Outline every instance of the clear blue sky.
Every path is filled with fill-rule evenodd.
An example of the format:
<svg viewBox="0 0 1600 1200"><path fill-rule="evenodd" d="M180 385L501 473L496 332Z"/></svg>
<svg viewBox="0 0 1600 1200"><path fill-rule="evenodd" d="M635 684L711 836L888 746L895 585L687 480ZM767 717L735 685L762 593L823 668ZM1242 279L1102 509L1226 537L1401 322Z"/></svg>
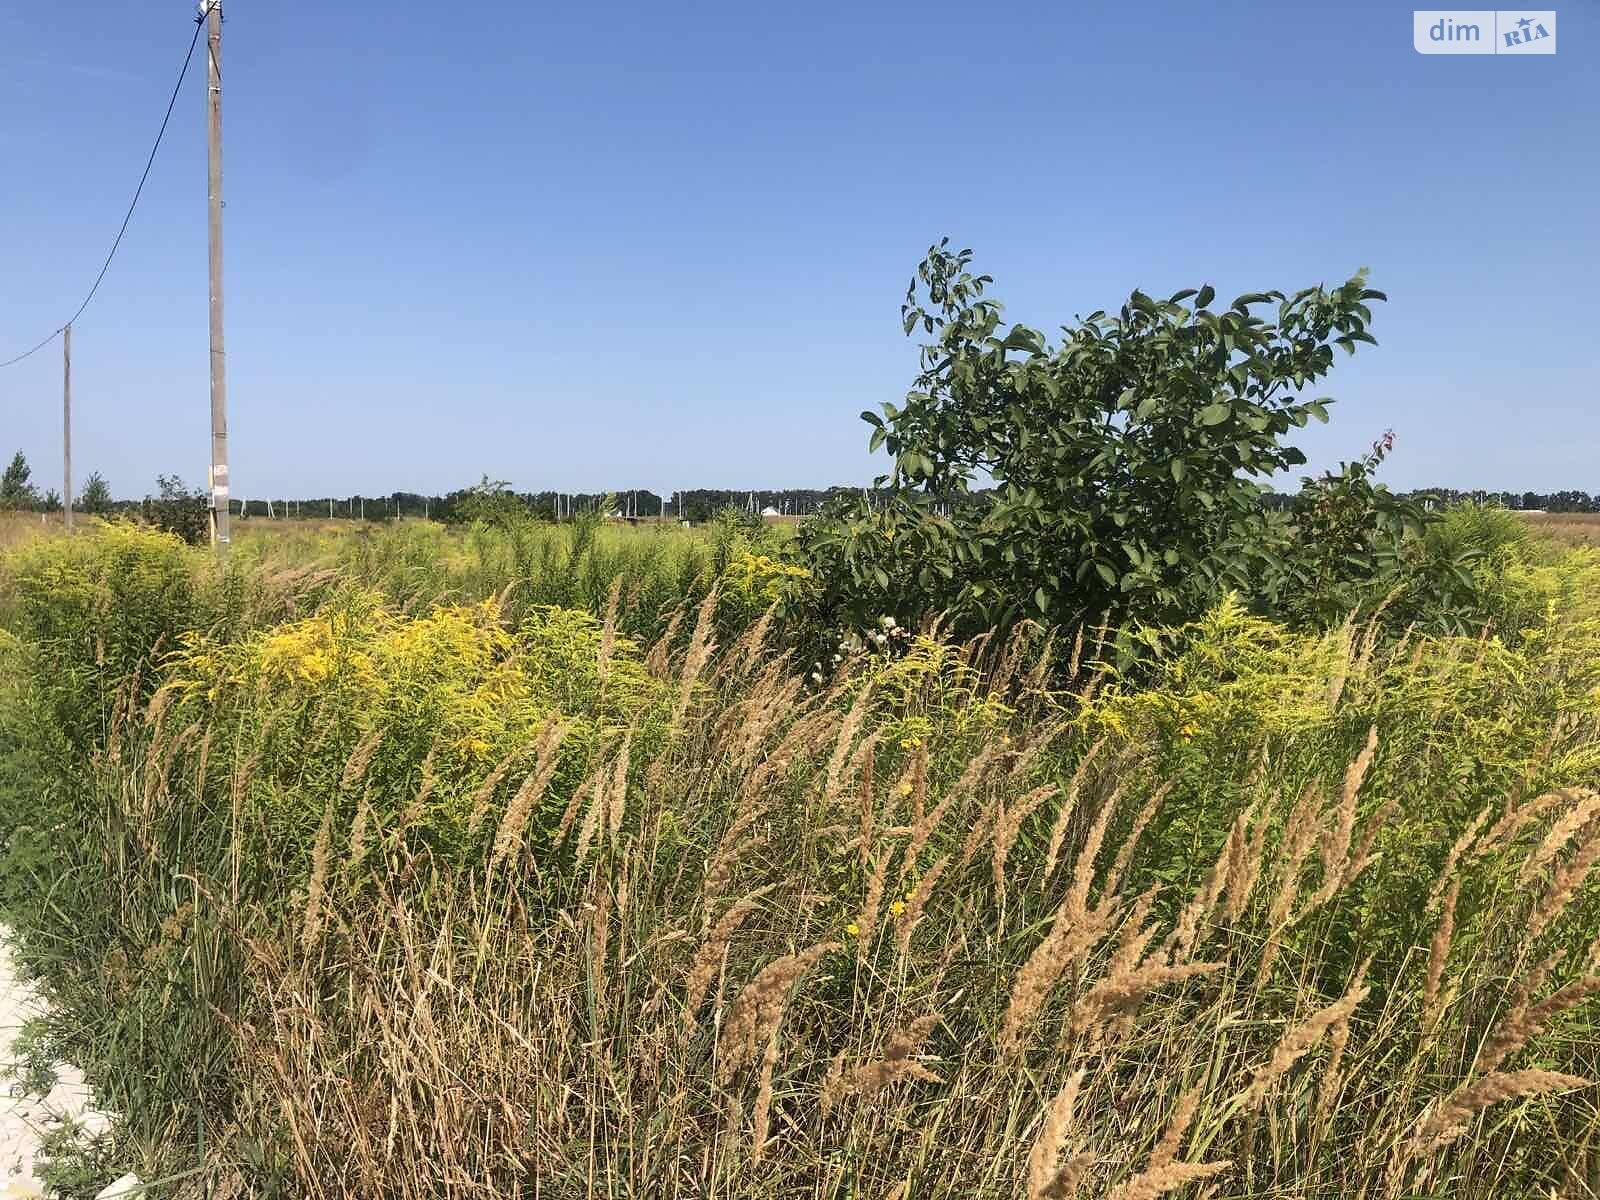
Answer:
<svg viewBox="0 0 1600 1200"><path fill-rule="evenodd" d="M1600 7L1592 0L1560 8L1556 57L1421 57L1412 50L1411 9L1388 4L850 5L285 4L233 0L224 38L228 335L234 496L444 490L488 472L528 488L826 485L874 474L858 411L904 394L915 360L897 320L906 281L926 246L943 233L975 248L1011 318L1049 329L1140 288L1162 294L1209 280L1222 294L1340 280L1363 264L1391 297L1374 326L1380 345L1340 364L1321 391L1337 397L1332 423L1304 441L1316 467L1352 455L1391 425L1399 444L1386 476L1392 484L1599 489ZM85 0L66 6L10 2L0 13L0 360L64 321L96 272L139 172L192 29L191 4ZM143 495L159 470L202 481L208 454L203 56L198 53L143 201L105 286L75 329L76 464L106 473L118 495ZM59 474L59 351L0 372L0 450L22 447L46 486Z"/></svg>

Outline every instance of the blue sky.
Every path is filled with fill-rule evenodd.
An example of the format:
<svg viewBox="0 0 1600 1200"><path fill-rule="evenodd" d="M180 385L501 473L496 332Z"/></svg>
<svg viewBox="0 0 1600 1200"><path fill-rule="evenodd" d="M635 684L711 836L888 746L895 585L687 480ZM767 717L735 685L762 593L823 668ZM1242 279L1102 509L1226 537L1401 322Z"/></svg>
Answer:
<svg viewBox="0 0 1600 1200"><path fill-rule="evenodd" d="M1561 7L1555 57L1418 56L1408 9L1386 4L852 5L399 5L352 0L340 5L232 4L224 38L227 304L234 495L444 490L488 473L527 488L794 486L866 481L875 471L858 411L904 394L916 359L897 322L905 284L924 249L944 233L976 250L1011 318L1049 329L1142 288L1156 294L1211 281L1223 295L1339 280L1363 264L1391 298L1373 327L1381 345L1340 363L1321 391L1336 397L1332 422L1302 442L1318 468L1353 455L1389 426L1398 437L1391 484L1600 489L1595 289L1600 276L1600 4ZM32 343L76 308L117 228L192 31L192 5L84 1L67 7L7 3L0 14L0 360ZM198 54L138 213L98 298L74 329L75 462L106 474L119 496L144 494L159 471L202 481L208 456L203 58ZM46 485L59 473L59 350L0 372L0 450L23 447Z"/></svg>

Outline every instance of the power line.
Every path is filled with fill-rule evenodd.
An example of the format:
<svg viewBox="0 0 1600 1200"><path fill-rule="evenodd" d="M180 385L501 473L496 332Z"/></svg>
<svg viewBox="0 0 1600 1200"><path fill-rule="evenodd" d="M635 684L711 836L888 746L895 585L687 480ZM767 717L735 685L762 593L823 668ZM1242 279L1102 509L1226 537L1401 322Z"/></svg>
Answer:
<svg viewBox="0 0 1600 1200"><path fill-rule="evenodd" d="M181 68L157 135L147 158L143 172L114 241L94 282L81 304L69 319L26 351L0 363L0 369L16 364L28 358L52 342L69 325L76 321L89 305L106 275L125 234L142 193L167 128L207 15L209 11L209 5L197 19L195 32Z"/></svg>

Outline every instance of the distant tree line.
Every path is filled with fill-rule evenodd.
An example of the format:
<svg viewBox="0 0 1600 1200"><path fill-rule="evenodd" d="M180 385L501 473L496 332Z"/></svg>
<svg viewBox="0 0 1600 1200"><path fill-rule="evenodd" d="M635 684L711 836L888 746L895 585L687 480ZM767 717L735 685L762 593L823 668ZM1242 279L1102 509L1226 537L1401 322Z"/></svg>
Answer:
<svg viewBox="0 0 1600 1200"><path fill-rule="evenodd" d="M382 520L400 518L426 518L456 524L483 515L487 507L514 510L537 519L556 520L592 513L624 519L704 522L725 508L798 517L814 514L827 502L846 496L882 501L885 492L841 485L823 489L689 489L664 495L649 488L619 488L606 491L518 491L506 482L488 480L438 496L402 491L381 496L320 497L283 500L237 500L236 516L268 517L284 517Z"/></svg>
<svg viewBox="0 0 1600 1200"><path fill-rule="evenodd" d="M1462 502L1469 502L1484 506L1526 511L1544 511L1558 513L1581 513L1600 512L1600 493L1591 494L1580 490L1565 490L1551 493L1472 490L1468 491L1437 487L1429 493L1436 503L1446 506Z"/></svg>
<svg viewBox="0 0 1600 1200"><path fill-rule="evenodd" d="M664 496L648 488L619 489L603 492L519 492L506 485L495 493L537 519L559 519L604 510L603 515L626 519L706 521L724 508L798 516L814 515L828 502L863 498L871 505L882 505L889 498L888 490L839 485L826 488L755 489L687 489ZM468 499L479 491L475 486L436 496L402 491L384 496L351 496L270 502L273 516L347 519L364 515L367 520L422 517L450 522L470 520ZM1564 513L1600 512L1600 494L1573 489L1551 492L1440 488L1395 491L1397 497L1431 508L1467 503L1513 510ZM1260 500L1267 509L1289 510L1299 491L1266 491ZM250 500L235 510L236 516L267 517L268 501ZM993 489L974 489L962 502L981 507L993 498Z"/></svg>
<svg viewBox="0 0 1600 1200"><path fill-rule="evenodd" d="M878 506L890 499L890 490L838 485L826 488L755 489L691 488L664 496L648 488L618 489L602 492L516 491L508 483L486 480L439 496L399 490L385 495L233 500L235 518L367 519L427 518L452 523L473 519L472 498L489 494L538 519L560 519L598 511L628 519L705 521L724 509L797 516L813 515L831 501L861 499ZM1464 503L1522 511L1561 513L1600 513L1600 494L1573 489L1550 492L1442 488L1396 492L1397 496L1432 508ZM74 511L96 514L150 514L152 506L184 493L191 501L204 493L186 488L176 476L160 476L155 490L140 498L114 499L108 481L97 471L84 479L74 499ZM19 449L0 476L0 510L60 512L63 504L58 490L40 490L32 481L32 469ZM1290 510L1298 492L1267 491L1261 496L1264 508ZM964 502L982 506L992 497L991 489L974 489Z"/></svg>
<svg viewBox="0 0 1600 1200"><path fill-rule="evenodd" d="M1600 512L1600 495L1572 489L1554 492L1471 489L1467 490L1439 487L1395 493L1399 498L1420 504L1425 508L1445 508L1464 503L1522 511L1561 513L1587 513ZM1263 502L1269 509L1288 510L1298 493L1271 492L1264 495Z"/></svg>

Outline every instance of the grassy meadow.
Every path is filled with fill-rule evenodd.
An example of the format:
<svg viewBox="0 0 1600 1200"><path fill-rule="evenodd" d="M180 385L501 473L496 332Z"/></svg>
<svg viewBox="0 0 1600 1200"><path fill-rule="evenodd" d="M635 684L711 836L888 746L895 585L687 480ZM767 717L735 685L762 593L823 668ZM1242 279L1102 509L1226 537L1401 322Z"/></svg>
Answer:
<svg viewBox="0 0 1600 1200"><path fill-rule="evenodd" d="M1563 544L1590 546L1600 545L1600 514L1590 513L1528 513L1524 518L1539 535Z"/></svg>
<svg viewBox="0 0 1600 1200"><path fill-rule="evenodd" d="M884 621L845 642L820 640L783 601L806 582L785 534L726 523L710 528L242 522L229 563L151 531L110 523L71 537L0 531L0 914L54 1008L33 1036L41 1052L81 1063L119 1127L58 1161L62 1188L83 1196L130 1168L167 1196L644 1198L1221 1197L1590 1196L1600 1189L1600 550L1551 539L1509 517L1460 512L1441 534L1476 544L1490 619L1465 637L1400 626L1382 612L1327 628L1286 626L1230 598L1181 628L1037 628L961 640Z"/></svg>

